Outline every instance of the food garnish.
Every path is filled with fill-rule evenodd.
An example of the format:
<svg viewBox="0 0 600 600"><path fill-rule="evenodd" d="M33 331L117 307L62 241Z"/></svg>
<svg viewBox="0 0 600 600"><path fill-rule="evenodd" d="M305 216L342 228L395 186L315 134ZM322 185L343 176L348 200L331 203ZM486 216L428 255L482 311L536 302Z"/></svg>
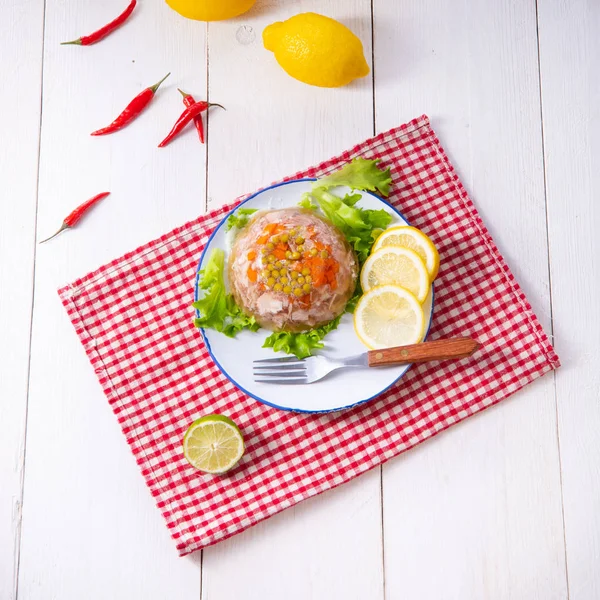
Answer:
<svg viewBox="0 0 600 600"><path fill-rule="evenodd" d="M400 247L384 247L372 253L363 266L360 279L362 287L365 292L379 285L392 284L400 285L412 293L421 303L425 301L430 288L431 282L425 264L418 254L411 249Z"/></svg>
<svg viewBox="0 0 600 600"><path fill-rule="evenodd" d="M422 306L415 296L403 287L396 285L381 285L373 288L362 296L359 301L354 314L354 325L357 336L369 349L377 349L414 344L423 341L425 331L426 321Z"/></svg>
<svg viewBox="0 0 600 600"><path fill-rule="evenodd" d="M432 282L437 277L440 261L439 254L435 246L428 236L418 229L410 226L399 226L387 229L378 237L372 251L374 252L384 247L401 247L410 249L416 252L424 261Z"/></svg>
<svg viewBox="0 0 600 600"><path fill-rule="evenodd" d="M227 293L223 276L225 259L224 250L216 248L211 253L205 267L199 274L198 286L201 296L193 305L200 315L194 320L195 327L214 329L230 337L234 337L240 331L244 329L255 331L260 329L254 318L247 315L238 307L232 295Z"/></svg>
<svg viewBox="0 0 600 600"><path fill-rule="evenodd" d="M389 196L392 181L390 168L384 169L379 168L380 159L371 160L359 157L354 159L335 172L329 175L318 179L313 185L313 190L318 189L322 189L326 190L338 186L346 186L354 190L377 192L385 197Z"/></svg>
<svg viewBox="0 0 600 600"><path fill-rule="evenodd" d="M328 333L336 329L341 321L342 314L328 323L322 326L305 332L295 333L282 331L278 332L273 332L265 341L263 348L272 348L276 352L283 352L287 354L292 354L301 359L311 356L315 350L324 348L323 339Z"/></svg>
<svg viewBox="0 0 600 600"><path fill-rule="evenodd" d="M223 474L235 467L245 452L245 447L242 433L236 424L229 418L223 415L213 414L199 418L192 423L185 434L183 441L183 452L187 461L197 469L210 474Z"/></svg>
<svg viewBox="0 0 600 600"><path fill-rule="evenodd" d="M226 225L226 231L228 231L235 227L240 229L246 226L251 215L257 212L258 209L246 208L238 208L228 219Z"/></svg>

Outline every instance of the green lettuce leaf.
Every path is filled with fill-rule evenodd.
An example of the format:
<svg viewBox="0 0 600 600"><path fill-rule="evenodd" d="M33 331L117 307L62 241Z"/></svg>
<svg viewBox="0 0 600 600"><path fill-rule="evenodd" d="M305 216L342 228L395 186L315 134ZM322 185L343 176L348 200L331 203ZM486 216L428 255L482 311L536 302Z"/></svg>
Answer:
<svg viewBox="0 0 600 600"><path fill-rule="evenodd" d="M315 350L325 348L321 340L330 332L337 328L341 319L341 314L339 317L320 327L302 333L276 332L272 333L265 341L263 348L272 348L276 352L283 352L287 354L292 354L301 359L311 356Z"/></svg>
<svg viewBox="0 0 600 600"><path fill-rule="evenodd" d="M200 299L193 303L193 307L198 310L200 316L194 320L194 325L199 328L213 329L223 333L229 337L233 337L244 328L253 331L259 330L259 326L253 317L247 316L236 304L232 295L227 294L223 276L225 257L223 249L214 249L211 253L205 267L200 273L198 284Z"/></svg>
<svg viewBox="0 0 600 600"><path fill-rule="evenodd" d="M383 209L378 210L364 209L354 206L361 195L347 195L341 198L324 189L318 188L304 195L303 200L311 199L316 202L327 219L333 223L343 234L347 240L354 249L361 264L366 260L377 237L391 223L392 217Z"/></svg>
<svg viewBox="0 0 600 600"><path fill-rule="evenodd" d="M244 208L240 208L228 218L226 226L226 231L228 231L235 227L240 229L244 227L248 222L250 215L254 214L259 209Z"/></svg>
<svg viewBox="0 0 600 600"><path fill-rule="evenodd" d="M305 209L312 210L316 210L318 209L318 205L314 202L310 195L311 194L304 194L301 200L298 204L300 207Z"/></svg>
<svg viewBox="0 0 600 600"><path fill-rule="evenodd" d="M365 191L378 192L385 197L389 196L392 180L389 168L383 170L378 167L379 160L370 160L359 157L343 166L342 168L328 176L319 179L313 183L313 189L327 189L338 186L347 186L354 190L361 190Z"/></svg>

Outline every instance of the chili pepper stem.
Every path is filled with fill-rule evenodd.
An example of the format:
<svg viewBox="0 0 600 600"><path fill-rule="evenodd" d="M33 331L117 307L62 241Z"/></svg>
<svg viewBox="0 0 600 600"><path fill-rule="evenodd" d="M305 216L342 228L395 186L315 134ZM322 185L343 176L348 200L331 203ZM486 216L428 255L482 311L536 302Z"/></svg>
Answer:
<svg viewBox="0 0 600 600"><path fill-rule="evenodd" d="M54 238L67 229L71 227L65 222L64 221L58 231L51 236L39 242L41 244L46 242Z"/></svg>
<svg viewBox="0 0 600 600"><path fill-rule="evenodd" d="M82 45L81 37L77 39L72 41L64 42L60 43L60 45Z"/></svg>
<svg viewBox="0 0 600 600"><path fill-rule="evenodd" d="M208 103L207 109L209 107L216 106L221 108L224 110L226 110L227 109L223 106L217 103ZM192 94L187 93L183 91L179 88L177 88L180 93L183 97L184 98L188 97Z"/></svg>
<svg viewBox="0 0 600 600"><path fill-rule="evenodd" d="M149 88L155 94L158 89L163 82L169 77L171 73L169 72L166 76L162 78L159 82Z"/></svg>

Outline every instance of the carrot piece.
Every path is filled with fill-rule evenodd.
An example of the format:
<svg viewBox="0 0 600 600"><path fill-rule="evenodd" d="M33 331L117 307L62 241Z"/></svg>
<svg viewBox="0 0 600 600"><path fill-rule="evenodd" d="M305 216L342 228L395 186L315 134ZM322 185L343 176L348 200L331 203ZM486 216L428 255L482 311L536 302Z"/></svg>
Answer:
<svg viewBox="0 0 600 600"><path fill-rule="evenodd" d="M255 270L251 267L249 267L247 271L247 273L248 279L252 282L256 282L257 280L257 271Z"/></svg>
<svg viewBox="0 0 600 600"><path fill-rule="evenodd" d="M316 287L318 287L322 285L327 282L326 275L324 269L320 268L316 268L312 276L313 282Z"/></svg>
<svg viewBox="0 0 600 600"><path fill-rule="evenodd" d="M256 254L257 255L255 250L250 250L247 255L248 260L253 260L256 258Z"/></svg>

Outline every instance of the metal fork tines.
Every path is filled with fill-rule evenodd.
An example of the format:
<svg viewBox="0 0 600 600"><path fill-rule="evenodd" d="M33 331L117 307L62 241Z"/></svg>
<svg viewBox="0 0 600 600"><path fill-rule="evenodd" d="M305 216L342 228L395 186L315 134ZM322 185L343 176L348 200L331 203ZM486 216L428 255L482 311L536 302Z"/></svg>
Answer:
<svg viewBox="0 0 600 600"><path fill-rule="evenodd" d="M255 381L259 383L294 384L308 384L316 382L335 370L348 367L367 367L366 354L341 359L335 359L322 355L309 357L305 359L298 359L294 357L289 357L255 360L253 364L253 372Z"/></svg>
<svg viewBox="0 0 600 600"><path fill-rule="evenodd" d="M307 364L305 359L298 359L294 357L279 358L258 360L253 362L253 373L255 381L259 383L298 384L308 383L307 378Z"/></svg>

